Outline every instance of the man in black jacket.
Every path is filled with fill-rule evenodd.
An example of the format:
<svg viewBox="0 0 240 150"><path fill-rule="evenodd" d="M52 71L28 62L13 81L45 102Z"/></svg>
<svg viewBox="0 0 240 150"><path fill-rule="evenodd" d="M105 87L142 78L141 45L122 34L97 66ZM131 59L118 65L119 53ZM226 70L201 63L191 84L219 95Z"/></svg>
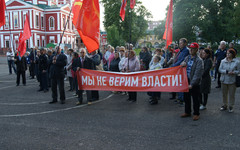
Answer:
<svg viewBox="0 0 240 150"><path fill-rule="evenodd" d="M99 56L97 49L95 52L94 50L91 54L91 56L90 56L93 61L93 66L94 68L92 69L97 70L97 66L99 66L101 64L100 55ZM93 101L98 100L99 100L99 91L94 91L96 90L92 91L92 99Z"/></svg>
<svg viewBox="0 0 240 150"><path fill-rule="evenodd" d="M51 73L52 81L52 96L53 100L50 102L49 102L50 104L55 103L58 101L57 98L58 97L57 92L57 84L59 87L59 89L61 104L63 104L65 103L65 98L64 81L64 76L65 78L64 71L64 67L66 66L67 62L67 57L63 54L61 54L61 48L59 47L57 47L57 52L55 56L53 57L52 64L52 75Z"/></svg>
<svg viewBox="0 0 240 150"><path fill-rule="evenodd" d="M26 83L26 75L27 65L26 58L27 57L23 56L21 58L20 53L19 51L17 56L16 54L15 57L14 61L16 65L17 71L17 77L16 86L19 86L20 80L20 75L22 75L22 82L25 87Z"/></svg>
<svg viewBox="0 0 240 150"><path fill-rule="evenodd" d="M75 61L73 66L73 70L80 71L80 68L89 69L94 69L94 67L93 60L87 56L86 55L86 49L82 48L80 50L80 58L75 60L73 61ZM81 105L83 100L83 92L82 90L78 90L78 100L77 105ZM92 100L92 91L86 91L87 95L87 100L89 105L91 104Z"/></svg>
<svg viewBox="0 0 240 150"><path fill-rule="evenodd" d="M42 49L40 49L40 53L41 55L39 57L39 73L40 85L40 89L37 91L42 91L47 92L48 90L48 85L47 81L48 83L47 75L48 63L48 59L45 53L45 51L42 47Z"/></svg>

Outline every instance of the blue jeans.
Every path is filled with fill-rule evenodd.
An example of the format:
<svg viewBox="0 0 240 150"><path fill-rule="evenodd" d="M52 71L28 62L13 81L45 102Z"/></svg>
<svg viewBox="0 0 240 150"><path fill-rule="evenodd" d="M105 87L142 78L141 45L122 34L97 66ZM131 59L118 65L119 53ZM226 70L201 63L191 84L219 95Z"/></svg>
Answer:
<svg viewBox="0 0 240 150"><path fill-rule="evenodd" d="M14 71L16 74L16 70L15 65L13 60L8 60L9 74L12 74L12 67Z"/></svg>
<svg viewBox="0 0 240 150"><path fill-rule="evenodd" d="M178 94L178 99L182 102L184 102L184 93L180 92Z"/></svg>

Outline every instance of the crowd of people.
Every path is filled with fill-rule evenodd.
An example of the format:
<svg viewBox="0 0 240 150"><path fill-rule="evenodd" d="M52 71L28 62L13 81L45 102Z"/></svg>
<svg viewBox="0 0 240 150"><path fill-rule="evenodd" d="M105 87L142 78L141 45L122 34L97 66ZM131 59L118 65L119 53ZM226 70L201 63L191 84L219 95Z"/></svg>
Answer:
<svg viewBox="0 0 240 150"><path fill-rule="evenodd" d="M194 43L188 44L187 38L181 38L179 41L179 45L175 44L173 47L169 46L168 49L158 48L152 51L146 47L143 47L138 57L133 49L133 45L125 46L118 46L115 48L110 45L94 52L88 53L85 48L75 51L65 46L63 50L59 47L47 49L41 48L40 50L36 47L31 49L30 54L28 51L24 56L20 57L20 54L13 54L11 48L7 54L9 69L9 74L12 74L12 67L17 76L16 86L19 86L20 82L20 75L22 75L22 81L23 85L26 85L26 71L28 68L30 77L32 79L36 78L39 83L39 91L48 92L50 87L52 92L52 101L48 102L51 104L58 102L58 94L57 86L59 89L60 100L61 104L65 103L65 97L64 80L68 79L69 83L69 91L73 92L78 98L76 105L81 105L83 102L83 91L78 89L77 71L78 71L82 68L96 70L100 70L125 73L148 70L155 70L178 66L186 67L189 86L189 92L183 93L171 93L172 95L171 99L175 99L175 102L185 107L185 111L180 117L190 117L192 109L191 102L193 102L193 120L198 120L200 115L200 110L206 109L209 94L211 90L211 82L217 78L218 80L218 86L215 88L222 88L223 105L220 108L221 111L228 109L229 112L233 112L235 100L236 82L236 77L240 71L240 65L238 60L236 59L237 51L234 47L233 43L229 43L229 49L227 50L225 41L221 41L220 44L219 49L214 53L210 46L206 47L199 47L198 43ZM161 98L161 92L151 92L146 92L149 96L149 103L152 105L156 105ZM90 104L94 101L99 100L99 91L86 91L87 103ZM127 101L132 102L137 102L137 92L128 92L120 91L115 93L120 93L129 95ZM213 73L213 68L215 68L215 75L212 80Z"/></svg>

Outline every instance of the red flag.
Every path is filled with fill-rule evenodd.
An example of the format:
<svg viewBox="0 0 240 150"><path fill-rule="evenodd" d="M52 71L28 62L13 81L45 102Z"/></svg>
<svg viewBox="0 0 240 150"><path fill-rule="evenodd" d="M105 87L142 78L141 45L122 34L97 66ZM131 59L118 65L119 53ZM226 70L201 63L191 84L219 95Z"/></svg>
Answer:
<svg viewBox="0 0 240 150"><path fill-rule="evenodd" d="M99 48L100 32L100 15L99 4L99 0L83 0L82 8L81 8L76 25L76 27L80 36L88 51L90 53L98 49Z"/></svg>
<svg viewBox="0 0 240 150"><path fill-rule="evenodd" d="M20 56L22 57L26 52L26 41L21 41L21 40L23 37L23 35L21 31L20 33L19 40L20 38L18 45L18 49L17 49L19 53L20 51Z"/></svg>
<svg viewBox="0 0 240 150"><path fill-rule="evenodd" d="M31 37L31 31L29 23L28 14L26 14L26 19L25 20L24 27L23 31L22 38L18 38L21 40L19 41L21 44L21 41L25 41Z"/></svg>
<svg viewBox="0 0 240 150"><path fill-rule="evenodd" d="M1 15L0 20L0 26L1 28L4 24L5 25L6 22L5 17L5 8L6 10L5 0L0 0L0 17Z"/></svg>
<svg viewBox="0 0 240 150"><path fill-rule="evenodd" d="M173 25L173 2L174 1L170 0L170 3L167 15L167 18L165 26L165 31L163 37L163 39L167 40L166 41L166 48L165 46L166 50L168 47L172 42Z"/></svg>
<svg viewBox="0 0 240 150"><path fill-rule="evenodd" d="M127 2L127 0L122 0L122 3L120 11L120 16L122 20L123 22L125 17L125 13Z"/></svg>
<svg viewBox="0 0 240 150"><path fill-rule="evenodd" d="M76 26L77 22L79 13L82 6L82 4L83 0L75 0L72 6L73 20L74 21L72 21L76 28Z"/></svg>
<svg viewBox="0 0 240 150"><path fill-rule="evenodd" d="M130 0L130 8L133 9L136 3L136 1L134 0Z"/></svg>

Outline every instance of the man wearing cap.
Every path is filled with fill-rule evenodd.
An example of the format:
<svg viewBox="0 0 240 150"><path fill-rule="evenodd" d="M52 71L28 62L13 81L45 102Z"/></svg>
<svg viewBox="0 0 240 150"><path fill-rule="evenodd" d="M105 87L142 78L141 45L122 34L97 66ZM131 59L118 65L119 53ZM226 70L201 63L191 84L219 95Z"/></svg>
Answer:
<svg viewBox="0 0 240 150"><path fill-rule="evenodd" d="M215 69L215 79L217 74L218 75L218 79L217 83L218 81L218 86L215 87L217 88L221 88L221 84L220 80L221 74L218 70L219 70L219 67L221 62L226 56L227 49L226 48L226 43L225 41L221 41L220 43L220 47L216 52L214 56L214 61L213 66L217 67Z"/></svg>
<svg viewBox="0 0 240 150"><path fill-rule="evenodd" d="M180 116L183 118L192 116L191 115L191 96L193 100L193 111L194 109L193 116L194 114L193 119L195 121L199 119L199 115L200 115L199 111L200 103L198 98L199 98L200 87L200 83L204 67L203 62L203 61L197 54L199 46L197 43L193 43L190 45L190 49L189 51L190 55L185 58L185 59L181 64L181 66L186 67L189 84L189 92L184 93L185 109L185 113Z"/></svg>

